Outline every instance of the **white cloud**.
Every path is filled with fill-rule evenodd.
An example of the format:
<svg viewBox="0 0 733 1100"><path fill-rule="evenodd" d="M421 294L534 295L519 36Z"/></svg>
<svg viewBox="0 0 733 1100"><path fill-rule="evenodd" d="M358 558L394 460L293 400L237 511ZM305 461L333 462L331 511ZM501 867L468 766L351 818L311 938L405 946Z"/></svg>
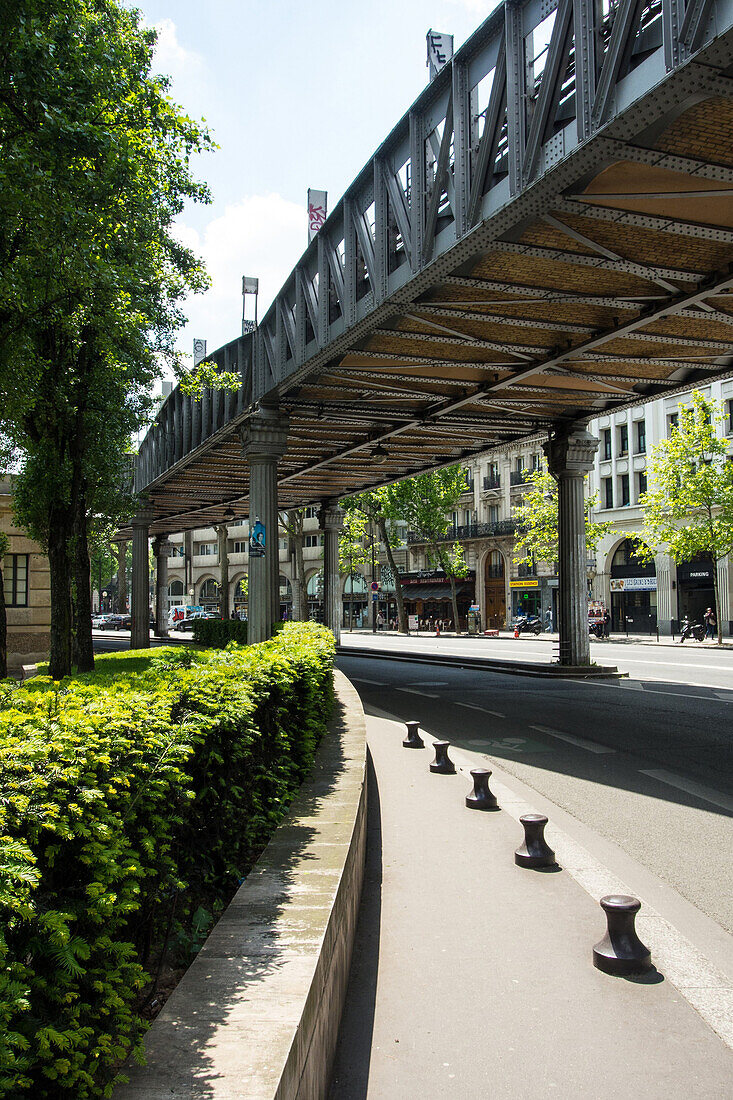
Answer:
<svg viewBox="0 0 733 1100"><path fill-rule="evenodd" d="M203 58L197 53L184 47L179 40L176 25L170 18L166 18L154 24L158 37L155 52L154 66L159 72L171 76L174 81L199 76L203 68Z"/></svg>
<svg viewBox="0 0 733 1100"><path fill-rule="evenodd" d="M191 297L185 306L189 321L178 342L184 351L191 352L193 337L206 338L209 352L235 338L241 331L242 304L241 281L243 275L259 278L258 314L261 318L304 250L307 242L307 215L304 207L274 193L266 195L250 195L227 207L223 215L213 219L200 234L189 226L178 225L177 237L203 258L211 280L211 289L203 295ZM253 299L247 298L247 317L253 317Z"/></svg>

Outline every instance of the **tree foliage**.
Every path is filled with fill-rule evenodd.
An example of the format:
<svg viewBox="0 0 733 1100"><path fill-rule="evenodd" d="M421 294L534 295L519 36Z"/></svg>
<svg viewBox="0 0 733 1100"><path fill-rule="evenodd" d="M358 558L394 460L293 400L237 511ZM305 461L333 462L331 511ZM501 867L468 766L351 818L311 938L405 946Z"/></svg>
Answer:
<svg viewBox="0 0 733 1100"><path fill-rule="evenodd" d="M168 81L151 73L156 32L143 27L140 13L111 0L7 0L0 23L0 429L22 452L17 504L20 518L48 548L51 573L51 668L56 677L70 671L71 581L75 578L77 623L82 625L91 657L88 588L87 519L92 514L117 519L130 507L125 490L128 440L148 414L150 385L162 356L175 360L174 334L184 319L178 306L183 294L207 285L198 259L175 239L174 220L187 200L206 201L207 189L191 177L190 157L212 144L204 127L186 116L167 96Z"/></svg>
<svg viewBox="0 0 733 1100"><path fill-rule="evenodd" d="M345 512L345 525L340 540L340 562L344 563L351 556L355 564L365 564L371 561L372 553L377 555L380 547L384 548L394 580L398 615L398 628L403 633L408 633L408 623L404 603L400 573L393 551L398 546L397 523L404 518L400 512L399 493L401 482L360 493L341 502Z"/></svg>
<svg viewBox="0 0 733 1100"><path fill-rule="evenodd" d="M662 548L678 563L700 556L708 557L715 566L718 560L733 552L733 464L728 441L717 434L716 427L723 418L720 403L705 397L700 391L693 391L690 404L679 405L677 424L671 428L669 437L660 441L653 449L649 471L649 488L640 501L644 516L638 555L648 561ZM723 642L717 572L715 567L713 573L717 609L718 641Z"/></svg>
<svg viewBox="0 0 733 1100"><path fill-rule="evenodd" d="M526 475L530 488L526 491L520 504L514 508L513 514L517 527L513 558L515 564L530 564L534 561L552 563L558 559L558 484L543 463L539 469L528 471ZM593 522L590 517L598 502L598 493L584 500L586 537L586 546L589 554L594 554L601 538L612 531L613 526L609 521Z"/></svg>

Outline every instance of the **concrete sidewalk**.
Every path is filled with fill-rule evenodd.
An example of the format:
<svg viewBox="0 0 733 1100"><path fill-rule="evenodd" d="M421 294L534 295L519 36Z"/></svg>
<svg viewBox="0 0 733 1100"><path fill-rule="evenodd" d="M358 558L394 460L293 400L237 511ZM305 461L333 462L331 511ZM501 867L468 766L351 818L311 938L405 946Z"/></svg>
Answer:
<svg viewBox="0 0 733 1100"><path fill-rule="evenodd" d="M547 873L519 869L512 860L523 833L516 819L532 808L507 775L491 781L503 807L500 813L482 813L465 809L470 767L491 766L478 752L451 751L461 770L454 777L430 774L431 737L424 733L425 750L403 750L404 726L385 717L368 717L367 730L372 759L367 873L353 966L333 1078L331 1100L370 1100L497 1097L506 1100L551 1097L594 1099L620 1090L649 1099L730 1097L733 1078L733 983L683 940L644 898L638 927L659 969L642 978L624 980L604 975L592 966L591 947L603 935L605 920L594 896L623 888L574 839L549 825L547 834L563 870Z"/></svg>
<svg viewBox="0 0 733 1100"><path fill-rule="evenodd" d="M459 639L475 642L485 640L521 641L524 639L536 642L543 641L557 645L560 638L558 632L524 633L516 640L512 629L503 630L492 636L484 634L470 635L465 632L459 635L454 632L444 631L438 636L432 631L412 631L406 636L396 631L386 630L374 632L370 629L361 628L352 630L343 627L341 631L342 644L348 644L348 638L352 635L372 636L376 639L388 637L431 640L437 637L454 640ZM656 635L644 634L620 634L614 633L608 638L591 637L591 645L617 644L677 648L681 645L692 650L712 649L717 650L733 649L733 639L725 636L721 645L715 640L696 641L692 639L680 644L679 636L660 636L658 640Z"/></svg>

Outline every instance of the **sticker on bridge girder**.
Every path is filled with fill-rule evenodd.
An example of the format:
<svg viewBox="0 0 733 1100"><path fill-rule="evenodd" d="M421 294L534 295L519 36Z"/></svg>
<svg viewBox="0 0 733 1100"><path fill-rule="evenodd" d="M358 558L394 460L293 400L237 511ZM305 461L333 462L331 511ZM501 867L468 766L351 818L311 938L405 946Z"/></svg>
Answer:
<svg viewBox="0 0 733 1100"><path fill-rule="evenodd" d="M471 739L465 742L469 745L482 748L488 753L494 752L498 754L505 752L520 754L525 753L536 753L553 752L552 747L528 738L518 737L508 737L506 738L493 738Z"/></svg>

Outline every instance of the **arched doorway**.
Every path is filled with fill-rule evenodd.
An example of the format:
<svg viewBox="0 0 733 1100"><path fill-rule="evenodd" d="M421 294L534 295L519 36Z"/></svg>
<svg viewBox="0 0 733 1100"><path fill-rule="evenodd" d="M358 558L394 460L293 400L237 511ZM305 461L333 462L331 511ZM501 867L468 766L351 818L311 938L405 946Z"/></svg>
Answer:
<svg viewBox="0 0 733 1100"><path fill-rule="evenodd" d="M214 578L209 578L201 584L199 596L199 603L205 610L212 611L217 611L219 607L219 585Z"/></svg>
<svg viewBox="0 0 733 1100"><path fill-rule="evenodd" d="M233 602L234 616L241 619L247 619L248 593L248 575L246 574L236 579L233 588Z"/></svg>
<svg viewBox="0 0 733 1100"><path fill-rule="evenodd" d="M504 562L503 556L499 550L491 550L486 555L484 567L485 593L486 604L485 611L485 623L487 629L501 629L506 623L506 596Z"/></svg>
<svg viewBox="0 0 733 1100"><path fill-rule="evenodd" d="M643 563L636 555L637 545L630 539L624 539L616 548L611 559L610 574L611 604L611 629L620 632L643 633L655 633L657 624L657 592L656 569L654 563Z"/></svg>

